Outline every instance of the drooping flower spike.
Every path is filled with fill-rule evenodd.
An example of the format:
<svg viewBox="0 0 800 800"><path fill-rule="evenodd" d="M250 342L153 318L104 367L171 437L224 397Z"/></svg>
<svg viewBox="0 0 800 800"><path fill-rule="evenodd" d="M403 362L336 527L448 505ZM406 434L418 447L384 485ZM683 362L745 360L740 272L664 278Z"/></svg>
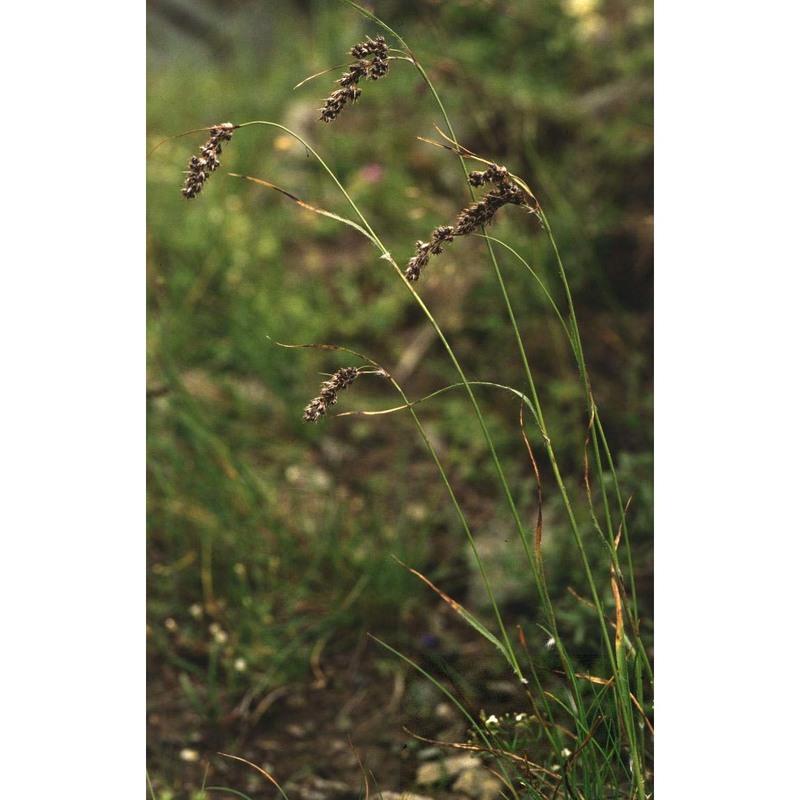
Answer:
<svg viewBox="0 0 800 800"><path fill-rule="evenodd" d="M359 369L354 367L339 368L328 380L322 383L319 393L306 407L303 414L303 420L309 422L317 422L327 411L332 406L338 401L338 394L350 386L360 374Z"/></svg>
<svg viewBox="0 0 800 800"><path fill-rule="evenodd" d="M237 126L231 123L227 122L213 126L209 130L209 138L201 148L199 156L193 155L190 159L182 192L183 196L188 200L197 196L210 176L220 165L219 157L222 151L222 142L231 140L233 131Z"/></svg>
<svg viewBox="0 0 800 800"><path fill-rule="evenodd" d="M495 187L482 198L461 211L454 226L438 226L433 232L429 242L416 241L416 255L410 259L405 274L406 279L411 283L419 280L422 270L427 264L431 256L441 253L443 244L453 241L456 236L465 236L490 223L499 209L508 204L527 205L527 200L524 192L511 178L506 168L492 163L484 172L475 171L469 174L469 183L476 187L489 183Z"/></svg>
<svg viewBox="0 0 800 800"><path fill-rule="evenodd" d="M321 111L320 121L332 122L341 112L348 103L355 102L361 94L362 89L357 85L362 78L368 77L372 80L377 80L387 74L389 68L388 55L388 47L383 36L377 35L375 39L368 38L365 42L354 45L349 53L360 60L356 63L351 64L347 73L336 82L343 88L334 91L327 99Z"/></svg>

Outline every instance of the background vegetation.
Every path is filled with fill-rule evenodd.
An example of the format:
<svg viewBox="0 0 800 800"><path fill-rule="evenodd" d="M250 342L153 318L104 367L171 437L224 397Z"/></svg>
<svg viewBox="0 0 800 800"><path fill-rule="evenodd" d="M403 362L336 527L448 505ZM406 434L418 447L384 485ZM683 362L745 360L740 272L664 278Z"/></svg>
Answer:
<svg viewBox="0 0 800 800"><path fill-rule="evenodd" d="M205 138L202 132L166 143L148 157L148 599L149 759L152 779L161 797L192 782L179 757L188 747L206 755L242 742L263 720L255 712L275 691L336 674L372 633L415 656L436 636L441 650L468 651L465 633L424 585L396 563L395 558L423 572L458 599L478 603L463 539L445 494L408 416L329 418L312 427L299 419L325 374L341 366L341 353L282 349L270 341L341 344L365 353L389 369L410 396L421 397L456 378L420 312L366 242L336 223L299 209L276 193L225 175L234 171L268 180L321 207L345 211L329 182L297 142L264 127L242 130L223 148L223 166L198 198L188 203L179 194L186 162ZM631 506L629 521L647 618L652 561L652 9L648 1L385 1L373 9L404 36L444 97L463 145L523 177L547 211L569 273L595 394ZM453 219L469 198L455 157L415 138L435 138L438 119L416 71L393 63L390 92L384 82L366 86L361 100L331 126L316 121L323 101L349 60L348 48L377 31L338 2L148 3L148 149L176 133L225 121L274 120L302 134L326 159L401 264L437 224ZM424 294L475 378L522 386L523 375L507 348L506 319L478 242L459 241L422 275ZM494 565L504 605L524 626L531 598L499 544L509 537L489 479L491 465L458 391L420 408ZM562 467L576 485L581 481L585 430L581 389L566 342L540 292L509 262L507 277L539 380ZM596 653L589 612L569 594L576 567L559 545L560 511L550 502L544 475L548 570L572 641L590 665ZM529 463L519 437L516 400L486 396L486 410L494 441L509 464L521 507L534 513ZM504 212L491 231L515 246L556 286L553 256L533 216ZM382 382L363 379L336 409L388 408L398 402ZM337 65L343 67L293 89L302 79ZM370 649L378 673L387 656ZM189 762L199 787L203 769Z"/></svg>

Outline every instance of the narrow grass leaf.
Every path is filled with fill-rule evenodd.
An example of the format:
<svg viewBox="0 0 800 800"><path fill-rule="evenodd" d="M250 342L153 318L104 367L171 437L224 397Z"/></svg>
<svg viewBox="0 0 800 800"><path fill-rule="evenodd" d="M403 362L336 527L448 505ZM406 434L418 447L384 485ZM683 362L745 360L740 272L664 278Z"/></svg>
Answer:
<svg viewBox="0 0 800 800"><path fill-rule="evenodd" d="M284 800L289 800L281 785L268 773L264 769L241 757L225 753L220 752L219 755L228 758L239 761L248 765L260 773L277 788Z"/></svg>
<svg viewBox="0 0 800 800"><path fill-rule="evenodd" d="M444 601L471 626L484 637L498 648L502 652L513 669L517 672L517 668L513 659L509 656L506 646L478 620L460 604L440 589L426 577L416 570L408 566L394 556L392 557L407 570L419 578L437 593L440 597Z"/></svg>
<svg viewBox="0 0 800 800"><path fill-rule="evenodd" d="M268 181L250 176L233 173L227 173L232 177L240 178L274 190L284 195L306 210L328 217L352 227L357 230L368 239L372 241L373 239L363 227L354 221L317 207L304 201L287 191Z"/></svg>

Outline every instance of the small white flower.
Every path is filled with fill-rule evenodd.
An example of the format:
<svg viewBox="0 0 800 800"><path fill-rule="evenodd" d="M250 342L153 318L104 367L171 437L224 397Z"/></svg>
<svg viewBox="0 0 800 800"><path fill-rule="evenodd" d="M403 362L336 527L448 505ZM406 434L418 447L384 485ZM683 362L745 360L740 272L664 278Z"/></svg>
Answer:
<svg viewBox="0 0 800 800"><path fill-rule="evenodd" d="M228 634L223 630L219 624L215 622L209 626L209 631L217 644L225 644L228 640Z"/></svg>
<svg viewBox="0 0 800 800"><path fill-rule="evenodd" d="M523 713L517 713L515 716L515 720L517 723L521 723L525 721L527 718L527 714Z"/></svg>
<svg viewBox="0 0 800 800"><path fill-rule="evenodd" d="M181 760L188 762L195 762L199 760L200 756L199 751L189 748L185 748L180 751L179 756Z"/></svg>
<svg viewBox="0 0 800 800"><path fill-rule="evenodd" d="M499 719L493 714L485 719L485 724L487 728L492 727L499 727L500 723Z"/></svg>
<svg viewBox="0 0 800 800"><path fill-rule="evenodd" d="M192 617L196 619L200 619L203 614L203 610L200 604L196 603L189 607L189 612Z"/></svg>
<svg viewBox="0 0 800 800"><path fill-rule="evenodd" d="M247 663L245 659L241 657L237 657L234 662L234 668L237 672L244 673L247 669Z"/></svg>
<svg viewBox="0 0 800 800"><path fill-rule="evenodd" d="M551 636L547 641L545 645L547 649L551 649L554 647L555 643L555 639Z"/></svg>
<svg viewBox="0 0 800 800"><path fill-rule="evenodd" d="M176 631L179 627L177 622L172 618L167 618L164 623L166 629L172 632Z"/></svg>
<svg viewBox="0 0 800 800"><path fill-rule="evenodd" d="M571 750L567 748L563 748L561 752L561 756L564 758L567 758L572 755L572 751Z"/></svg>

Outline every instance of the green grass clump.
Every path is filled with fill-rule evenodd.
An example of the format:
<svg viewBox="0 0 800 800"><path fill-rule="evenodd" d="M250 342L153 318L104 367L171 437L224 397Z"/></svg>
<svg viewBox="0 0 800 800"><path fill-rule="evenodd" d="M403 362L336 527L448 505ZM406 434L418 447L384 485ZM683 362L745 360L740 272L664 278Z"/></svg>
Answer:
<svg viewBox="0 0 800 800"><path fill-rule="evenodd" d="M472 737L464 745L487 756L513 797L649 797L652 785L652 645L649 590L651 517L648 399L607 418L600 397L630 399L648 375L647 357L634 364L628 381L590 380L599 342L583 332L591 294L599 289L609 315L642 311L615 282L587 268L609 244L586 234L562 186L573 176L566 161L540 159L548 136L530 135L530 70L542 77L540 126L573 124L591 149L624 162L647 156L646 143L616 152L620 130L605 130L590 109L610 99L585 97L585 112L560 109L570 83L591 83L592 59L578 59L570 75L560 67L587 31L555 5L543 4L540 48L526 49L526 21L513 13L485 15L460 2L443 12L446 29L481 42L477 57L433 37L412 51L402 34L352 2L374 30L350 51L348 65L324 75L312 48L297 48L267 80L272 88L260 109L219 103L225 76L209 74L163 118L150 115L154 155L149 204L148 420L149 636L153 669L168 665L197 717L217 726L244 692L256 700L314 668L314 652L347 652L369 631L392 655L427 677L463 714ZM497 652L493 671L517 681L519 708L497 717L471 704L408 653L429 591ZM444 529L452 552L469 556L469 589L455 598L432 548ZM196 120L195 106L211 114L180 150L164 140L176 116ZM512 54L496 71L477 70L478 83L465 80L471 62L492 63L501 51ZM573 193L583 203L606 187L590 180ZM619 222L613 203L596 224L605 233ZM606 62L612 92L614 70L641 72L643 68ZM577 242L578 259L563 257L558 241ZM189 162L185 204L175 180ZM289 103L284 87L293 85L299 94ZM544 213L552 196L554 225ZM397 118L390 130L375 122ZM578 169L597 168L589 157Z"/></svg>

